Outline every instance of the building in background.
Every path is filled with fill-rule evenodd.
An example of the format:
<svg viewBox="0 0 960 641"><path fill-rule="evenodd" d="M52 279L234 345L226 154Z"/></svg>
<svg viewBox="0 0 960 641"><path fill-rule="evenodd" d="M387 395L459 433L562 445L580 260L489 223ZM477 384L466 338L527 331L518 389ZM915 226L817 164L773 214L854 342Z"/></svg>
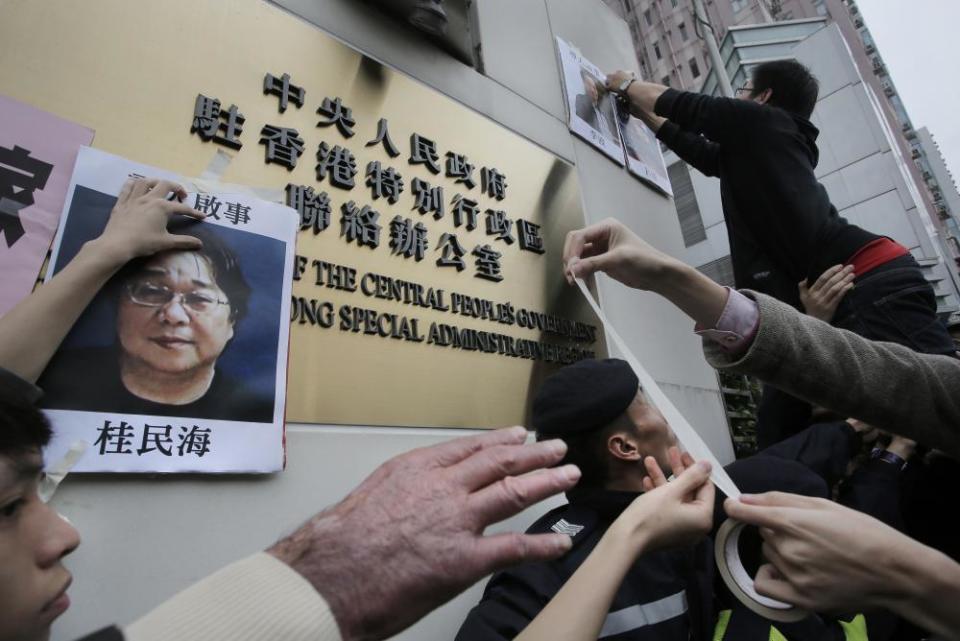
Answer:
<svg viewBox="0 0 960 641"><path fill-rule="evenodd" d="M960 194L954 177L947 167L938 144L925 126L917 130L918 144L914 146L911 156L918 167L925 182L933 197L936 214L944 223L947 233L947 242L953 254L955 262L960 266L960 226L957 221L957 216L960 216Z"/></svg>

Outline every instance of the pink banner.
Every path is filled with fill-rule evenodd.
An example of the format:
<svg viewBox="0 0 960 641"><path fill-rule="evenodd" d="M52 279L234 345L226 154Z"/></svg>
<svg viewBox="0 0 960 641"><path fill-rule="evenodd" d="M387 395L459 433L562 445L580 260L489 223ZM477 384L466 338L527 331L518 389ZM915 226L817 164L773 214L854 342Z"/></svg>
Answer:
<svg viewBox="0 0 960 641"><path fill-rule="evenodd" d="M92 142L94 134L93 130L62 119L28 105L0 95L0 275L0 315L4 314L32 291L60 219L65 197L79 148Z"/></svg>

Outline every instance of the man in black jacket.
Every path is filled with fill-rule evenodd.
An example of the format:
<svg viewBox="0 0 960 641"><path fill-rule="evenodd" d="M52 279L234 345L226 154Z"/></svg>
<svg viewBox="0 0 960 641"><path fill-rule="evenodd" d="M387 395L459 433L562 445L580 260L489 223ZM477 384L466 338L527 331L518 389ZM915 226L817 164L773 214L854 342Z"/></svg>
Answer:
<svg viewBox="0 0 960 641"><path fill-rule="evenodd" d="M737 90L739 99L720 98L676 90L635 80L625 72L612 73L607 79L609 88L629 103L632 112L654 126L659 139L681 158L706 175L720 177L722 200L737 287L768 293L800 309L798 282L814 283L825 270L839 263L854 268L850 279L858 286L844 297L833 323L873 339L899 342L926 353L954 354L957 350L943 326L937 320L934 294L908 250L894 241L862 229L841 218L814 173L819 154L816 141L819 131L809 120L818 96L818 83L806 68L794 60L764 62L753 70L751 81Z"/></svg>
<svg viewBox="0 0 960 641"><path fill-rule="evenodd" d="M819 155L816 139L820 131L809 121L818 97L818 83L807 68L793 60L765 62L754 69L750 81L737 90L738 100L673 90L656 84L637 81L624 71L608 75L608 87L629 103L631 111L657 131L658 138L682 159L706 175L719 178L736 286L767 293L802 310L797 283L813 284L831 266L844 264L846 293L835 314L833 324L873 340L899 342L919 352L954 355L957 349L936 314L936 296L908 249L896 242L853 225L840 216L814 174ZM783 415L791 414L795 426L805 425L809 410L767 387L758 428L758 439L768 446L795 431L784 428Z"/></svg>

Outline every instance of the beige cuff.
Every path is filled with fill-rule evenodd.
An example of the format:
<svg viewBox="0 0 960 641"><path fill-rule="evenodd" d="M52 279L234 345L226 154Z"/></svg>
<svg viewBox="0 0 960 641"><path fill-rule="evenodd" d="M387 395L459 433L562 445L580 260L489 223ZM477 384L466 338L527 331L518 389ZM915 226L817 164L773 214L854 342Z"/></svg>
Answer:
<svg viewBox="0 0 960 641"><path fill-rule="evenodd" d="M125 641L341 641L338 626L325 600L302 576L288 566L267 553L259 553L224 568L179 593L124 629Z"/></svg>

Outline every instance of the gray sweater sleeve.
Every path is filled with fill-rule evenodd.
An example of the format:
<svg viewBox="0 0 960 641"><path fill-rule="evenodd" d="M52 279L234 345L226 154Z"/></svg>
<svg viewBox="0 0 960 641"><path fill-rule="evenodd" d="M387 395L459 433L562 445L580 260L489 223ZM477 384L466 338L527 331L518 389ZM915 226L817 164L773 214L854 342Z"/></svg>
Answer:
<svg viewBox="0 0 960 641"><path fill-rule="evenodd" d="M754 376L791 394L849 417L859 419L881 429L905 436L960 458L960 360L945 356L921 354L899 344L871 341L808 316L773 298L752 291L742 291L758 303L760 315L758 331L748 351L737 358L724 353L715 342L704 338L704 354L712 367Z"/></svg>

